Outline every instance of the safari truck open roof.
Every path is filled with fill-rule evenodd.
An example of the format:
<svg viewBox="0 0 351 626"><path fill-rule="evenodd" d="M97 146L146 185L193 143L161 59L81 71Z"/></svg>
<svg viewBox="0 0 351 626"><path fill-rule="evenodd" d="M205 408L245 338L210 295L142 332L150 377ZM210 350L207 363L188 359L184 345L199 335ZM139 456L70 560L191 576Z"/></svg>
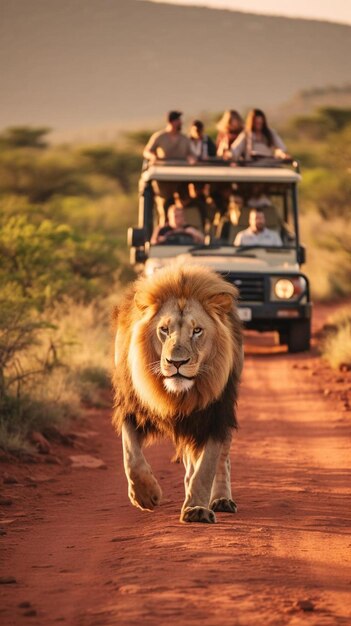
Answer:
<svg viewBox="0 0 351 626"><path fill-rule="evenodd" d="M151 181L188 182L262 182L285 183L295 183L301 180L300 174L294 170L287 167L269 167L243 166L232 167L228 165L212 165L166 164L153 165L143 172L141 178L145 183Z"/></svg>

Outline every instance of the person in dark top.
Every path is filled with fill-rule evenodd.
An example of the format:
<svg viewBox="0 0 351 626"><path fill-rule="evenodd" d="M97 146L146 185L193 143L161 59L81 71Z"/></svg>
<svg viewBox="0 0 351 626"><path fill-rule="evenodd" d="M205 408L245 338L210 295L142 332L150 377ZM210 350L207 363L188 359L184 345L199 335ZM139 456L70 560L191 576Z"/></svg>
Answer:
<svg viewBox="0 0 351 626"><path fill-rule="evenodd" d="M167 223L163 226L157 226L151 238L151 244L158 244L167 243L167 239L171 236L178 235L190 235L193 239L194 243L203 243L204 239L204 235L199 230L185 222L184 208L180 205L173 204L168 209L168 218Z"/></svg>
<svg viewBox="0 0 351 626"><path fill-rule="evenodd" d="M216 156L216 147L214 143L210 137L204 133L204 125L202 121L198 120L194 120L190 129L189 136L190 140L190 144L192 153L196 159L201 160L205 160L209 157L213 157Z"/></svg>
<svg viewBox="0 0 351 626"><path fill-rule="evenodd" d="M208 232L218 209L211 193L211 188L209 183L189 183L188 188L189 197L185 202L185 208L197 208L201 217L202 226L205 232Z"/></svg>

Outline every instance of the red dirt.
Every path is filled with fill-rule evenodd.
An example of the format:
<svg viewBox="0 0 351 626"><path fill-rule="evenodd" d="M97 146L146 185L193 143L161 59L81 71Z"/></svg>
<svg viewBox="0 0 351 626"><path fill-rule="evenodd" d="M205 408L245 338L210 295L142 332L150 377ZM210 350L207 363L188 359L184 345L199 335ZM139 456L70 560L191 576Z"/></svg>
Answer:
<svg viewBox="0 0 351 626"><path fill-rule="evenodd" d="M2 498L10 498L12 505L0 505L0 528L7 532L0 538L2 550L0 577L13 577L17 582L0 585L0 621L5 626L28 624L48 626L61 622L73 626L204 624L208 626L301 626L347 625L351 623L351 575L348 551L350 544L348 487L350 414L339 393L351 388L350 373L338 378L322 365L315 354L291 356L272 344L272 337L247 338L247 355L239 407L240 429L232 446L232 480L239 511L236 515L217 514L217 525L179 524L178 520L183 494L183 466L169 462L173 451L168 444L153 446L147 453L164 492L163 504L153 513L141 512L129 504L121 456L121 445L110 426L110 411L91 411L73 449L53 448L63 461L60 465L2 463L3 468L18 479L19 483L2 485ZM71 468L68 455L91 454L105 461L107 469Z"/></svg>

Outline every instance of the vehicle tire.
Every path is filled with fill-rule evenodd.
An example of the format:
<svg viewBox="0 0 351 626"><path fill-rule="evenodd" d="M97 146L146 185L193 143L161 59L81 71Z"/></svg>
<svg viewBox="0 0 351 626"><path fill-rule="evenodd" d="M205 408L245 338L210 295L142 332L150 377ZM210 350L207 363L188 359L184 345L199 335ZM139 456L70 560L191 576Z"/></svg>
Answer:
<svg viewBox="0 0 351 626"><path fill-rule="evenodd" d="M286 329L278 331L279 339L279 345L287 345L288 343L288 331L289 330Z"/></svg>
<svg viewBox="0 0 351 626"><path fill-rule="evenodd" d="M310 349L311 329L311 323L310 319L305 319L292 322L289 327L288 332L288 341L287 341L289 353L294 353L306 351Z"/></svg>

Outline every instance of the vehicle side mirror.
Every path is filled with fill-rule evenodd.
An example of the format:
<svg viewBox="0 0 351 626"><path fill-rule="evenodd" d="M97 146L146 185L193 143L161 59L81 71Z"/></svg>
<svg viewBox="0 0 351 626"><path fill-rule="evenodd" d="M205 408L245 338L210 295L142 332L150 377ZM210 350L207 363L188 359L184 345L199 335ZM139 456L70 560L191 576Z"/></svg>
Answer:
<svg viewBox="0 0 351 626"><path fill-rule="evenodd" d="M145 245L146 239L146 233L144 229L145 228L135 228L132 227L128 228L127 240L129 248L130 247L140 247Z"/></svg>
<svg viewBox="0 0 351 626"><path fill-rule="evenodd" d="M299 264L300 265L305 264L306 262L306 248L303 246L299 246L297 252L297 260Z"/></svg>

